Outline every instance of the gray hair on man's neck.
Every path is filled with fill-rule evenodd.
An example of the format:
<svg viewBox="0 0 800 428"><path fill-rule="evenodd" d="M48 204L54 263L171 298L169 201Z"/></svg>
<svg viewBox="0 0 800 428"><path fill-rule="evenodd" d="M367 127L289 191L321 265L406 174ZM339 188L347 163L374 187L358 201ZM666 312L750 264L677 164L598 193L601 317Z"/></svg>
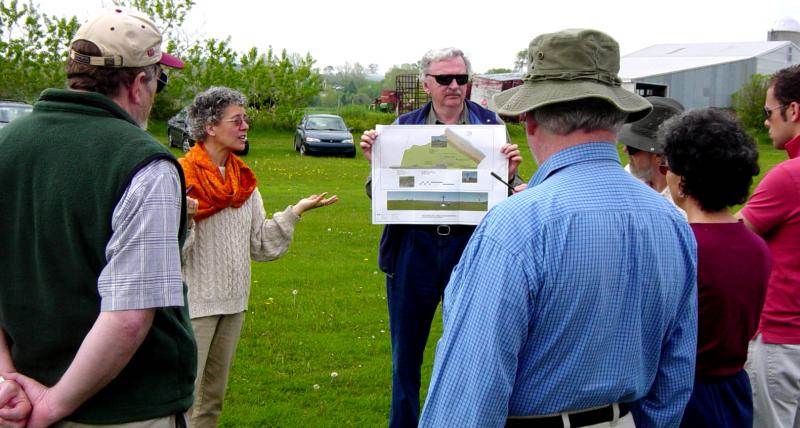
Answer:
<svg viewBox="0 0 800 428"><path fill-rule="evenodd" d="M471 64L469 60L465 55L462 50L454 47L447 47L449 48L436 49L428 51L422 58L420 62L421 67L420 80L423 80L426 76L432 63L449 59L461 57L466 65L466 71L468 75L472 74Z"/></svg>
<svg viewBox="0 0 800 428"><path fill-rule="evenodd" d="M551 104L526 112L541 126L548 131L557 135L566 135L576 131L590 132L601 131L607 131L618 134L628 115L605 100L592 98L578 100Z"/></svg>

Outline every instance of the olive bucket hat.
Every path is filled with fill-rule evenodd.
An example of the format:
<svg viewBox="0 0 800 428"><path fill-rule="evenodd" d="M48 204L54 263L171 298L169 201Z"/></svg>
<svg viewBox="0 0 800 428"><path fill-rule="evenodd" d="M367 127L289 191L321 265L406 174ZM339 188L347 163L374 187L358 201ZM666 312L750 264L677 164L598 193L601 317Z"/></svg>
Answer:
<svg viewBox="0 0 800 428"><path fill-rule="evenodd" d="M621 87L621 80L618 75L620 61L619 46L615 40L603 32L587 29L570 29L558 32L540 35L531 41L528 52L528 71L523 84L495 95L494 99L498 112L503 115L514 116L533 109L556 103L572 101L589 98L598 98L610 102L620 110L629 114L626 122L633 122L646 116L652 108L650 103L642 97Z"/></svg>
<svg viewBox="0 0 800 428"><path fill-rule="evenodd" d="M660 125L668 119L683 112L685 107L677 101L671 98L653 96L645 98L654 106L652 112L642 119L638 121L624 125L618 135L618 140L622 145L630 146L643 151L656 154L663 154L664 150L665 142L657 138L657 132Z"/></svg>

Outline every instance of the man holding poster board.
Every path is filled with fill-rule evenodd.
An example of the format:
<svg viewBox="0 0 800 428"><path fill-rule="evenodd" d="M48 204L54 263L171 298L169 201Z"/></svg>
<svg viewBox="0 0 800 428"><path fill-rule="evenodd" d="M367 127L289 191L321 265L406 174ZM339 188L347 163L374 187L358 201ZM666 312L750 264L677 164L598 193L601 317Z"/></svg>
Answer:
<svg viewBox="0 0 800 428"><path fill-rule="evenodd" d="M379 247L379 266L386 275L387 296L392 344L392 400L389 427L416 427L419 415L420 368L433 317L453 268L458 261L475 227L471 225L433 222L426 224L386 224ZM399 117L396 125L502 125L497 114L465 99L470 72L469 61L459 49L449 48L427 52L421 61L422 69L420 78L432 101L420 108ZM499 151L508 161L508 176L513 177L521 160L517 145L503 144ZM364 131L360 146L366 158L372 163L372 150L378 136L377 130ZM409 186L418 180L415 175L398 177L397 187ZM372 197L372 180L367 182L367 194ZM430 139L429 144L434 146L443 142ZM446 194L441 204L449 204ZM468 171L466 181L472 181L471 175Z"/></svg>

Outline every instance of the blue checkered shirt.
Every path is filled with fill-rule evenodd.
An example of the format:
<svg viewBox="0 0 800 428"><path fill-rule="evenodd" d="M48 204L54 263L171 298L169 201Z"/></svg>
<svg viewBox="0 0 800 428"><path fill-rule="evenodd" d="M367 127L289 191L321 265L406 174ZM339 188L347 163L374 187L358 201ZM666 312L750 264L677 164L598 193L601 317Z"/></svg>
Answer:
<svg viewBox="0 0 800 428"><path fill-rule="evenodd" d="M540 168L525 191L512 197L492 209L474 233L446 289L443 308L444 331L436 350L434 367L420 427L501 427L509 415L544 415L595 407L617 402L630 403L637 427L678 426L693 386L697 330L696 287L696 244L688 223L667 200L622 170L614 144L599 142L579 145L554 154Z"/></svg>

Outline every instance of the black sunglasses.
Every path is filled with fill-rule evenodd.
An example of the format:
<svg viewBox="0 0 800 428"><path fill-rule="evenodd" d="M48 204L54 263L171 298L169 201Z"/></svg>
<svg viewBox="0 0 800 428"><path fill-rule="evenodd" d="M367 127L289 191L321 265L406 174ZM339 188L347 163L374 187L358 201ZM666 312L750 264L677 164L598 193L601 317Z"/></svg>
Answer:
<svg viewBox="0 0 800 428"><path fill-rule="evenodd" d="M469 75L465 74L443 74L439 75L427 74L425 75L433 77L438 84L444 86L449 86L453 80L457 80L456 81L459 86L467 84L469 79Z"/></svg>
<svg viewBox="0 0 800 428"><path fill-rule="evenodd" d="M785 107L784 105L778 105L778 106L770 108L766 107L763 108L764 118L769 120L774 110L779 109L783 111Z"/></svg>
<svg viewBox="0 0 800 428"><path fill-rule="evenodd" d="M163 90L166 86L168 81L168 77L166 73L162 70L161 69L159 77L157 79L157 86L156 93L159 93L163 91Z"/></svg>

